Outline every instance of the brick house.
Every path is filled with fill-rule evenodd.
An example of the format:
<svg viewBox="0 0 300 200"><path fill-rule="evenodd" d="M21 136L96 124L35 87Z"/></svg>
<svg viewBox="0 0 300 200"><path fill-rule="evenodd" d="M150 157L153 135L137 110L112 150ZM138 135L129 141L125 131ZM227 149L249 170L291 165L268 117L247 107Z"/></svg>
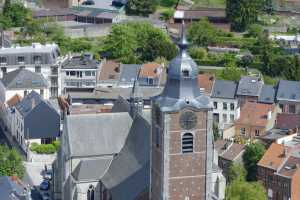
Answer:
<svg viewBox="0 0 300 200"><path fill-rule="evenodd" d="M298 81L294 81L280 80L278 84L278 86L276 98L283 113L300 114L300 82Z"/></svg>
<svg viewBox="0 0 300 200"><path fill-rule="evenodd" d="M258 173L257 177L259 181L261 181L266 189L269 200L300 200L300 192L299 188L300 182L300 166L299 168L300 160L300 150L299 146L290 147L279 144L273 143L270 147L266 152L258 164Z"/></svg>
<svg viewBox="0 0 300 200"><path fill-rule="evenodd" d="M278 110L278 109L275 105L271 104L267 104L248 101L242 106L241 111L240 117L235 123L236 135L238 135L242 136L246 138L255 138L261 136L266 135L266 132L272 128L273 128Z"/></svg>
<svg viewBox="0 0 300 200"><path fill-rule="evenodd" d="M245 145L242 144L238 144L231 141L221 140L217 140L214 144L216 151L217 149L218 155L218 165L223 171L224 176L227 178L227 175L229 167L234 163L243 163L242 156L245 150Z"/></svg>

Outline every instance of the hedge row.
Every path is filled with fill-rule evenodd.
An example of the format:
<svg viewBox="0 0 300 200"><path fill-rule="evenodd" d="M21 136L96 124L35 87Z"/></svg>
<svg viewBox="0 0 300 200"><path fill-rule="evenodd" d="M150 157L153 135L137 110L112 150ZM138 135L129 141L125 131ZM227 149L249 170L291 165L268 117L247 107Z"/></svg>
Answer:
<svg viewBox="0 0 300 200"><path fill-rule="evenodd" d="M35 152L39 154L52 154L54 153L59 149L60 143L59 141L55 141L51 144L42 144L32 143L30 149L30 150Z"/></svg>

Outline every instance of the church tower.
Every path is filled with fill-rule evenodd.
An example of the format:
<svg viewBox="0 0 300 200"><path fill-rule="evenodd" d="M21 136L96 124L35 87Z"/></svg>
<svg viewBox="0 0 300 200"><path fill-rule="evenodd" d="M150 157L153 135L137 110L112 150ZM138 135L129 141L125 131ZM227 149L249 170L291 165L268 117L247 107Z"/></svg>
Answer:
<svg viewBox="0 0 300 200"><path fill-rule="evenodd" d="M210 99L201 91L197 84L198 68L196 64L188 54L187 49L188 46L183 27L181 39L178 45L180 50L178 54L169 64L167 81L164 90L161 95L154 98L152 102L152 121L151 144L151 161L150 200L208 200L212 199L210 194L212 189L212 176L213 154L212 113L212 107Z"/></svg>

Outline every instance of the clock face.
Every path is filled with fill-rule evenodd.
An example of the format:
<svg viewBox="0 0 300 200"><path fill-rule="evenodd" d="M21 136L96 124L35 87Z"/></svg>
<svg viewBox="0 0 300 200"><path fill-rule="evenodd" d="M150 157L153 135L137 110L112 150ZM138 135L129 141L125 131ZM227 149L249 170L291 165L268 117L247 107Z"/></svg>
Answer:
<svg viewBox="0 0 300 200"><path fill-rule="evenodd" d="M180 125L182 129L189 130L195 127L197 123L197 117L195 113L191 111L186 111L182 113L180 117Z"/></svg>

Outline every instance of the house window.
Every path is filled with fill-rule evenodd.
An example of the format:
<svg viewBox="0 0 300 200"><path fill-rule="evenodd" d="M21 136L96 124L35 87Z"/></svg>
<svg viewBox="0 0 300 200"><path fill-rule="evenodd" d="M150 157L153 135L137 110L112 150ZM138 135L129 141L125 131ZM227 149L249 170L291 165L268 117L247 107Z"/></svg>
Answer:
<svg viewBox="0 0 300 200"><path fill-rule="evenodd" d="M223 110L227 110L227 103L224 102L223 105Z"/></svg>
<svg viewBox="0 0 300 200"><path fill-rule="evenodd" d="M234 115L232 114L230 114L230 122L234 122Z"/></svg>
<svg viewBox="0 0 300 200"><path fill-rule="evenodd" d="M182 140L182 153L189 153L193 152L193 134L191 133L185 133L184 135L183 133Z"/></svg>
<svg viewBox="0 0 300 200"><path fill-rule="evenodd" d="M85 76L91 76L91 71L86 71L85 74Z"/></svg>
<svg viewBox="0 0 300 200"><path fill-rule="evenodd" d="M70 76L70 72L68 71L66 71L66 76Z"/></svg>
<svg viewBox="0 0 300 200"><path fill-rule="evenodd" d="M295 105L291 104L290 106L289 104L289 113L296 113L296 109Z"/></svg>
<svg viewBox="0 0 300 200"><path fill-rule="evenodd" d="M227 123L227 114L223 114L223 122L226 123Z"/></svg>
<svg viewBox="0 0 300 200"><path fill-rule="evenodd" d="M35 55L33 58L34 63L36 64L40 64L42 59L40 55Z"/></svg>
<svg viewBox="0 0 300 200"><path fill-rule="evenodd" d="M28 92L26 91L28 90L24 90L24 98L26 96Z"/></svg>
<svg viewBox="0 0 300 200"><path fill-rule="evenodd" d="M258 137L260 133L260 131L259 130L255 130L255 136L257 136Z"/></svg>
<svg viewBox="0 0 300 200"><path fill-rule="evenodd" d="M267 184L270 185L273 183L273 178L270 174L267 179Z"/></svg>
<svg viewBox="0 0 300 200"><path fill-rule="evenodd" d="M148 83L149 85L153 85L153 81L154 83L153 78L148 78Z"/></svg>
<svg viewBox="0 0 300 200"><path fill-rule="evenodd" d="M53 140L52 138L41 138L41 144L50 144L54 141Z"/></svg>
<svg viewBox="0 0 300 200"><path fill-rule="evenodd" d="M91 72L92 76L95 76L97 74L95 73L97 72L93 71Z"/></svg>
<svg viewBox="0 0 300 200"><path fill-rule="evenodd" d="M5 57L0 57L0 63L2 64L6 64L7 62L7 58Z"/></svg>
<svg viewBox="0 0 300 200"><path fill-rule="evenodd" d="M246 128L241 128L240 131L241 135L245 135L246 130L244 129Z"/></svg>
<svg viewBox="0 0 300 200"><path fill-rule="evenodd" d="M70 71L70 76L76 76L76 72L74 71Z"/></svg>
<svg viewBox="0 0 300 200"><path fill-rule="evenodd" d="M19 56L18 55L17 60L18 63L23 62L25 61L25 57L23 56Z"/></svg>
<svg viewBox="0 0 300 200"><path fill-rule="evenodd" d="M214 109L218 109L218 102L213 102L214 108Z"/></svg>
<svg viewBox="0 0 300 200"><path fill-rule="evenodd" d="M87 196L87 200L94 200L95 198L94 199L94 194L95 190L93 185L90 185L88 189Z"/></svg>
<svg viewBox="0 0 300 200"><path fill-rule="evenodd" d="M235 107L234 103L230 103L230 109L232 112L235 108Z"/></svg>

